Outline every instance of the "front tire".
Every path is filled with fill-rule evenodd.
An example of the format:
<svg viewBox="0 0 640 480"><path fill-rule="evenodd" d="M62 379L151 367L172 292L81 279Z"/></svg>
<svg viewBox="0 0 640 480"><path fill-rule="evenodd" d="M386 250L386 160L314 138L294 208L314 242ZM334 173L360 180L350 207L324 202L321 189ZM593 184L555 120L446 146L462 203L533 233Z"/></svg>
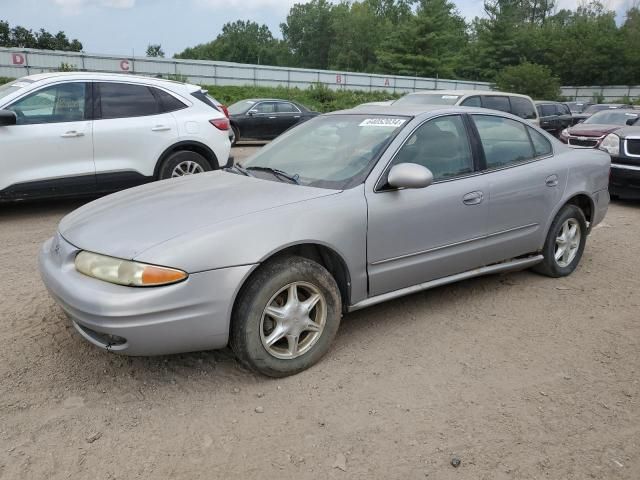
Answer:
<svg viewBox="0 0 640 480"><path fill-rule="evenodd" d="M161 180L179 177L201 173L211 170L211 166L207 160L201 155L195 152L182 150L172 153L162 164L158 177Z"/></svg>
<svg viewBox="0 0 640 480"><path fill-rule="evenodd" d="M289 256L270 261L261 266L247 282L240 293L232 317L230 344L240 362L250 369L271 377L283 377L295 374L310 367L319 361L329 349L339 327L342 309L341 298L336 281L324 267L313 261L302 257Z"/></svg>
<svg viewBox="0 0 640 480"><path fill-rule="evenodd" d="M570 275L576 268L579 263L584 251L588 231L585 217L581 209L574 205L569 205L564 206L557 215L550 227L543 249L544 260L533 268L533 270L544 275L556 278Z"/></svg>

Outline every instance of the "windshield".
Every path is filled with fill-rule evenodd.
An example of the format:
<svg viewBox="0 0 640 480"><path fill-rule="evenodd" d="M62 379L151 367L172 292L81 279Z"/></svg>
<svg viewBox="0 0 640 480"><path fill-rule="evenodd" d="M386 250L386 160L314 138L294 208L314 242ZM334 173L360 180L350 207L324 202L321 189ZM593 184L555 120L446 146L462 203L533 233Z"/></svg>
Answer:
<svg viewBox="0 0 640 480"><path fill-rule="evenodd" d="M257 102L250 100L244 100L235 103L228 107L228 110L231 115L238 115L246 113L249 109L253 107Z"/></svg>
<svg viewBox="0 0 640 480"><path fill-rule="evenodd" d="M375 115L342 114L317 117L294 128L261 150L242 164L252 175L271 180L283 180L278 176L263 170L264 168L282 171L295 178L296 182L302 185L339 190L350 188L364 181L375 162L395 136L410 119L409 117Z"/></svg>
<svg viewBox="0 0 640 480"><path fill-rule="evenodd" d="M394 105L409 105L413 104L426 105L455 105L461 96L457 95L452 95L433 93L426 94L417 93L413 94L409 94L401 98L394 102Z"/></svg>
<svg viewBox="0 0 640 480"><path fill-rule="evenodd" d="M567 103L572 113L582 113L589 105L590 104L576 103Z"/></svg>
<svg viewBox="0 0 640 480"><path fill-rule="evenodd" d="M639 114L616 110L610 110L608 111L602 111L593 115L584 122L586 124L619 125L623 126L627 125L627 121L630 119L637 119Z"/></svg>
<svg viewBox="0 0 640 480"><path fill-rule="evenodd" d="M12 81L3 85L0 85L0 104L3 99L34 82L32 80L22 79Z"/></svg>
<svg viewBox="0 0 640 480"><path fill-rule="evenodd" d="M600 111L605 110L611 110L615 109L620 108L619 106L611 105L592 105L585 110L584 113L589 114L593 114Z"/></svg>

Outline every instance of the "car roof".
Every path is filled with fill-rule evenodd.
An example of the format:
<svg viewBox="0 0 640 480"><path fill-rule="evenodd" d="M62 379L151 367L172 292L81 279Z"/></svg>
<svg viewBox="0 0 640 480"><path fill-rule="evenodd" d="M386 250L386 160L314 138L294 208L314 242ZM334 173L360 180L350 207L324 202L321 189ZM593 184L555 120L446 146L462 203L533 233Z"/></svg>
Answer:
<svg viewBox="0 0 640 480"><path fill-rule="evenodd" d="M637 116L640 115L640 111L635 109L629 108L620 108L616 109L611 109L614 110L616 114L632 114ZM594 116L601 113L610 112L610 110L602 110L600 111L595 113Z"/></svg>
<svg viewBox="0 0 640 480"><path fill-rule="evenodd" d="M410 92L407 94L416 94L421 95L434 94L463 96L470 95L486 95L509 96L513 96L517 97L530 98L529 96L520 94L505 92L490 90L420 90L422 91Z"/></svg>
<svg viewBox="0 0 640 480"><path fill-rule="evenodd" d="M565 102L551 101L537 100L539 101L534 101L534 104L538 105L547 104L565 104Z"/></svg>
<svg viewBox="0 0 640 480"><path fill-rule="evenodd" d="M201 89L201 87L191 84L160 78L129 74L90 72L47 72L45 73L34 74L21 78L37 82L50 80L63 79L94 80L113 81L130 81L168 87L185 86L191 89Z"/></svg>
<svg viewBox="0 0 640 480"><path fill-rule="evenodd" d="M508 118L513 118L522 121L523 119L506 112L474 107L431 105L399 105L393 104L391 105L370 105L360 106L349 109L332 112L324 115L343 114L371 115L406 116L414 117L421 116L430 116L442 113L448 114L459 113L471 113L486 114L489 112L501 115Z"/></svg>

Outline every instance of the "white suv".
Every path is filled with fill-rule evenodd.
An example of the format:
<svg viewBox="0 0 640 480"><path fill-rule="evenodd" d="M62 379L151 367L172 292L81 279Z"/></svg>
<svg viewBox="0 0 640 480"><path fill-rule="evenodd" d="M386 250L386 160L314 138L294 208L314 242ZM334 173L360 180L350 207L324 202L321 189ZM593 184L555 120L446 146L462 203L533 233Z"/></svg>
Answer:
<svg viewBox="0 0 640 480"><path fill-rule="evenodd" d="M29 76L0 86L0 200L9 200L102 193L129 187L154 180L188 175L225 167L230 161L229 121L224 114L212 107L200 87L166 80L127 75L79 73L48 73Z"/></svg>

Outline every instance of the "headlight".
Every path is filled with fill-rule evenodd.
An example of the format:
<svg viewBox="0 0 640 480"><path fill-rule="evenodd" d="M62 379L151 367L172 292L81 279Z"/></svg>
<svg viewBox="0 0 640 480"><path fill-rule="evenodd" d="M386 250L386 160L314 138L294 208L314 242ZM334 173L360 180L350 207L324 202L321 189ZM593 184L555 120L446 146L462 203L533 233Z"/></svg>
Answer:
<svg viewBox="0 0 640 480"><path fill-rule="evenodd" d="M561 135L561 137L569 138L567 137L569 137L569 133L568 129L564 129L564 131L563 129L560 135Z"/></svg>
<svg viewBox="0 0 640 480"><path fill-rule="evenodd" d="M180 270L135 262L84 251L80 251L75 258L75 266L77 271L91 277L107 282L127 286L145 287L166 285L178 282L187 278L188 274Z"/></svg>
<svg viewBox="0 0 640 480"><path fill-rule="evenodd" d="M606 152L610 155L615 156L619 155L620 151L620 139L617 135L612 133L605 137L599 147L602 150Z"/></svg>

